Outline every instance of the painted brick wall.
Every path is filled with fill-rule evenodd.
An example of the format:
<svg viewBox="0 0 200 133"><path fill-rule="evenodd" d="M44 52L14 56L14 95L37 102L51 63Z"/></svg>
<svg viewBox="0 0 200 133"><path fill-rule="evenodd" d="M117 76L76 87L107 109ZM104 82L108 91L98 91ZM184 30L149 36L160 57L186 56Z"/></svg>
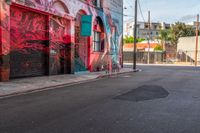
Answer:
<svg viewBox="0 0 200 133"><path fill-rule="evenodd" d="M0 19L0 46L1 64L0 68L2 80L8 80L10 73L10 54L13 49L10 49L11 45L10 40L10 23L11 19L10 18L10 11L13 5L26 10L36 12L45 16L47 25L45 28L46 35L42 41L47 42L45 47L44 52L48 57L46 61L48 68L48 75L63 73L73 73L75 65L74 58L75 29L75 25L76 17L78 12L83 11L88 15L93 15L93 22L98 16L102 20L105 32L104 42L105 44L105 50L102 52L93 52L93 35L87 39L88 45L88 61L87 68L91 71L95 71L103 69L113 69L120 66L121 57L122 53L121 49L122 45L122 5L123 5L121 0L106 0L102 1L103 8L97 8L93 6L89 0L85 2L78 0L10 0L10 2L4 0L0 2L0 12L1 10ZM28 24L33 27L34 27L40 23L39 21L31 21L27 18L25 18L19 14L18 18L21 17L23 24ZM27 48L19 47L17 43L15 47L21 48L21 52L27 53L26 49L33 46L24 46ZM16 34L14 30L12 34ZM61 65L65 67L61 69ZM30 40L34 38L31 38L29 34ZM23 36L27 38L27 36Z"/></svg>

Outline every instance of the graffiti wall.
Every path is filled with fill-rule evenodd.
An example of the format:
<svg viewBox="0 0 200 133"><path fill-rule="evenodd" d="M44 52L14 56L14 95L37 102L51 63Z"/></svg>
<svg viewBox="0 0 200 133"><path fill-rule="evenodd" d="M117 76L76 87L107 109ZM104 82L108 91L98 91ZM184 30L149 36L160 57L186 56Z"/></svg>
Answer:
<svg viewBox="0 0 200 133"><path fill-rule="evenodd" d="M9 64L9 60L10 44L10 36L9 38L10 30L9 32L10 27L9 18L10 14L9 5L4 1L0 1L0 80L8 80L9 78L9 70L10 72L9 66L10 68Z"/></svg>
<svg viewBox="0 0 200 133"><path fill-rule="evenodd" d="M50 53L49 59L50 71L49 71L51 75L54 74L61 74L65 73L65 66L66 64L70 64L70 59L68 58L66 58L66 54L69 54L69 52L67 52L67 48L68 48L71 42L70 41L70 24L69 20L66 19L61 17L56 16L52 16L50 19L49 37L50 45L49 47Z"/></svg>
<svg viewBox="0 0 200 133"><path fill-rule="evenodd" d="M47 40L48 40L47 35L47 16L30 11L20 8L11 6L10 19L10 73L11 77L35 76L40 75L44 75L46 66L45 67L46 62L45 55L46 54L45 50L48 45Z"/></svg>
<svg viewBox="0 0 200 133"><path fill-rule="evenodd" d="M88 68L88 45L89 47L88 41L88 37L81 36L81 17L84 15L86 15L86 13L82 11L79 11L76 16L75 27L75 59L74 57L75 61L75 72L84 71L86 71Z"/></svg>
<svg viewBox="0 0 200 133"><path fill-rule="evenodd" d="M5 0L0 0L0 12L1 10L0 19L1 23L0 28L0 43L1 67L0 65L1 77L7 78L12 77L31 76L48 74L50 75L57 74L72 73L75 71L98 71L107 69L111 70L120 66L121 54L120 48L122 44L122 0L101 0L99 5L103 7L97 7L95 0L19 0L13 0L9 1ZM93 20L92 24L92 35L88 37L84 37L80 36L81 23L81 16L80 12L82 12L86 15L92 15ZM103 28L102 32L99 37L93 35L98 35L94 27L99 24L95 23L96 18L101 19ZM101 49L100 51L95 51L94 46L98 44ZM83 69L75 68L81 66L76 64L76 61L81 64Z"/></svg>
<svg viewBox="0 0 200 133"><path fill-rule="evenodd" d="M122 45L122 41L123 25L123 5L123 1L119 0L110 0L108 1L104 1L104 10L106 22L106 30L109 31L109 34L107 35L109 39L110 47L110 56L112 63L112 68L120 67L118 66L121 65L122 57L122 53L121 49Z"/></svg>

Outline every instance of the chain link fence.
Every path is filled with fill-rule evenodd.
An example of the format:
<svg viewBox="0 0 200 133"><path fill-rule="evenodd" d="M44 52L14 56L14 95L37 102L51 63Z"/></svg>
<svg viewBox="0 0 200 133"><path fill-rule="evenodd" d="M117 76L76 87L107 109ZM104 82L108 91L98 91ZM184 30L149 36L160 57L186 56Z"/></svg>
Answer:
<svg viewBox="0 0 200 133"><path fill-rule="evenodd" d="M149 57L149 61L151 64L162 63L164 61L163 52L150 52L149 56L150 58ZM148 62L148 52L137 52L137 58L136 56L137 62L138 63L147 64ZM133 52L124 52L124 57L123 55L124 63L133 63Z"/></svg>
<svg viewBox="0 0 200 133"><path fill-rule="evenodd" d="M189 65L194 65L195 59L195 51L182 51L176 52L172 51L168 51L166 52L150 52L149 56L149 60L150 64L172 64ZM148 63L148 52L137 52L137 63L146 64ZM133 52L124 52L123 55L124 55L123 57L124 63L133 63ZM200 65L200 51L198 51L198 65Z"/></svg>

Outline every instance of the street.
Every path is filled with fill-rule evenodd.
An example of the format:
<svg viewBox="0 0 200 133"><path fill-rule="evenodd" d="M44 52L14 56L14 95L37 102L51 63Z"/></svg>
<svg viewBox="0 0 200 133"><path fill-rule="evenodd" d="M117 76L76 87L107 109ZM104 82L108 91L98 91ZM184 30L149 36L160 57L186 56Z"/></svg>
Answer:
<svg viewBox="0 0 200 133"><path fill-rule="evenodd" d="M0 133L200 133L200 68L175 66L139 66L142 70L142 72L125 74L100 79L96 81L50 90L2 99L0 99Z"/></svg>

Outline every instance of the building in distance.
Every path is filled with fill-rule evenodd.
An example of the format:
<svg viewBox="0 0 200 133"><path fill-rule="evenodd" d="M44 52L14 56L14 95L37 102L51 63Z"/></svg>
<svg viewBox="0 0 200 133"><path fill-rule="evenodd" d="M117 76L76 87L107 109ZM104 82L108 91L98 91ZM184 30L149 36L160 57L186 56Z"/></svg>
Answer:
<svg viewBox="0 0 200 133"><path fill-rule="evenodd" d="M164 22L151 22L150 25L150 40L156 40L159 36L160 29L161 30L170 29L172 25ZM149 26L148 22L144 22L140 21L139 23L138 21L137 28L138 26L137 31L137 38L144 38L146 41L148 38L149 30ZM130 21L125 22L124 27L124 36L133 36L134 32L133 27L134 29L134 20L130 20Z"/></svg>

